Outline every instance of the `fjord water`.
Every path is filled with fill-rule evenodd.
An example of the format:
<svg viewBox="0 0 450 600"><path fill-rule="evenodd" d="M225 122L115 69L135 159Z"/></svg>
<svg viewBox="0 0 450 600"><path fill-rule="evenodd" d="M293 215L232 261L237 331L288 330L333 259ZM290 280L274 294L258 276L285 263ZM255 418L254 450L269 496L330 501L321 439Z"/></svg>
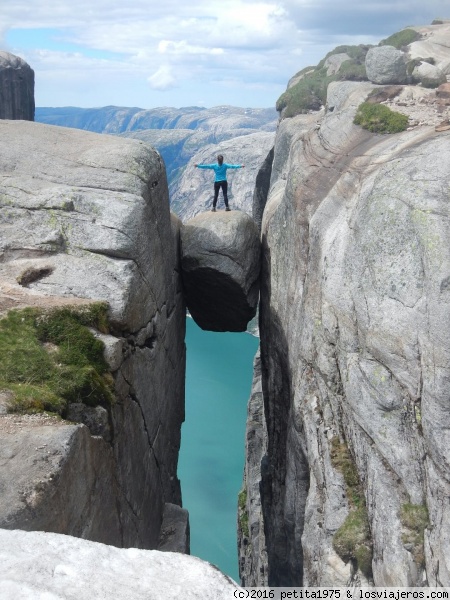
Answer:
<svg viewBox="0 0 450 600"><path fill-rule="evenodd" d="M237 511L237 496L242 484L247 406L251 388L253 359L258 346L258 339L247 333L219 333L202 331L191 319L187 319L186 343L187 349L186 388L186 418L182 428L182 437L178 473L182 486L183 506L189 511L191 534L191 554L213 563L238 582L237 537L236 531Z"/></svg>

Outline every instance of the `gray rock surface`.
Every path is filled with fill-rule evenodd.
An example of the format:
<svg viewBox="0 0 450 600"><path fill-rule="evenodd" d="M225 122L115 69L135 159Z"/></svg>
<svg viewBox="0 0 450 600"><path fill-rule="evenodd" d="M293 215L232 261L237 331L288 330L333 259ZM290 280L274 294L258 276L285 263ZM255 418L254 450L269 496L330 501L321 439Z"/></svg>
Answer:
<svg viewBox="0 0 450 600"><path fill-rule="evenodd" d="M175 600L181 597L190 600L207 598L211 600L230 600L238 585L210 564L197 558L174 553L164 553L149 550L123 549L52 533L13 531L0 530L0 595L3 600L32 600L48 598L54 600L102 600L109 597L118 600Z"/></svg>
<svg viewBox="0 0 450 600"><path fill-rule="evenodd" d="M244 468L243 491L241 495L238 510L238 537L239 569L241 584L246 587L268 586L268 568L263 516L261 504L261 496L265 493L261 488L261 465L267 460L267 431L265 426L260 357L258 351L254 363L254 375L250 399L248 406L245 452L246 460Z"/></svg>
<svg viewBox="0 0 450 600"><path fill-rule="evenodd" d="M447 19L442 24L430 25L412 28L421 34L421 38L415 42L411 43L408 47L408 54L411 59L417 59L431 57L434 59L434 65L447 75L450 75L450 23Z"/></svg>
<svg viewBox="0 0 450 600"><path fill-rule="evenodd" d="M86 405L81 402L78 402L69 404L65 418L68 421L85 424L93 436L100 436L107 441L111 441L111 431L109 423L109 417L108 412L104 407L100 406L93 407Z"/></svg>
<svg viewBox="0 0 450 600"><path fill-rule="evenodd" d="M374 584L380 586L450 585L448 509L444 499L450 492L447 392L449 343L447 290L450 268L448 190L450 183L450 131L436 132L434 126L419 126L392 136L375 136L352 124L355 112L370 90L370 83L332 85L328 103L335 110L287 119L280 123L275 145L271 182L262 225L263 246L260 315L262 384L265 424L252 420L253 436L267 434L267 455L258 471L259 453L246 466L247 497L253 497L261 479L260 503L265 527L269 585L300 585L317 586ZM355 515L354 492L365 503L369 529L363 535L364 557L350 559L339 552L339 533L348 526L347 515ZM335 449L344 454L356 478L350 491ZM257 565L257 555L246 554L243 573L248 577L247 565ZM353 553L357 553L358 536L349 534ZM250 574L257 582L258 572ZM408 521L407 512L416 516Z"/></svg>
<svg viewBox="0 0 450 600"><path fill-rule="evenodd" d="M413 78L419 81L426 87L437 87L446 82L446 77L443 71L439 68L434 65L427 62L420 62L414 69L412 73Z"/></svg>
<svg viewBox="0 0 450 600"><path fill-rule="evenodd" d="M14 55L4 51L0 51L0 119L17 119L33 121L35 112L34 89L34 72L28 64L22 59Z"/></svg>
<svg viewBox="0 0 450 600"><path fill-rule="evenodd" d="M352 58L346 53L338 53L332 55L328 57L324 63L324 68L327 68L327 76L333 75L338 72L343 63Z"/></svg>
<svg viewBox="0 0 450 600"><path fill-rule="evenodd" d="M189 514L187 510L177 505L170 503L166 503L164 508L163 521L161 526L159 542L157 549L161 551L170 552L177 552L185 554L190 554L190 537Z"/></svg>
<svg viewBox="0 0 450 600"><path fill-rule="evenodd" d="M404 53L391 46L383 46L370 48L366 56L365 64L367 76L370 81L377 84L401 84L406 83L407 78L406 63L406 57Z"/></svg>
<svg viewBox="0 0 450 600"><path fill-rule="evenodd" d="M158 153L142 142L22 121L0 121L0 311L29 305L46 307L81 303L94 299L109 302L111 327L110 335L102 338L106 345L105 353L115 379L116 401L109 411L110 446L100 439L89 441L88 429L71 426L68 431L84 431L85 445L81 447L85 468L74 471L72 485L83 487L90 469L96 472L98 490L108 490L115 512L102 512L80 502L78 516L67 513L68 507L56 497L61 493L58 473L42 500L55 523L55 532L70 533L74 522L87 523L75 534L99 540L110 530L119 532L113 543L126 546L157 547L165 503L181 503L179 482L176 475L181 423L184 418L185 309L179 272L179 220L170 215L164 166ZM5 506L4 521L23 527L13 505ZM27 522L27 529L44 528L39 520ZM68 455L80 434L69 437ZM21 276L24 272L36 274L24 284Z"/></svg>
<svg viewBox="0 0 450 600"><path fill-rule="evenodd" d="M252 216L260 229L261 226L263 213L269 190L274 154L273 148L272 147L259 170L256 177L252 205Z"/></svg>
<svg viewBox="0 0 450 600"><path fill-rule="evenodd" d="M259 294L260 245L258 228L251 217L240 211L202 213L185 223L181 231L181 262L184 288L187 306L193 318L202 329L214 331L245 331L248 323L255 316Z"/></svg>
<svg viewBox="0 0 450 600"><path fill-rule="evenodd" d="M1 496L0 511L0 527L8 529L40 530L64 533L120 546L122 541L120 506L121 491L116 480L115 463L111 447L101 438L91 436L88 429L82 425L73 425L55 417L7 415L0 417L0 492Z"/></svg>

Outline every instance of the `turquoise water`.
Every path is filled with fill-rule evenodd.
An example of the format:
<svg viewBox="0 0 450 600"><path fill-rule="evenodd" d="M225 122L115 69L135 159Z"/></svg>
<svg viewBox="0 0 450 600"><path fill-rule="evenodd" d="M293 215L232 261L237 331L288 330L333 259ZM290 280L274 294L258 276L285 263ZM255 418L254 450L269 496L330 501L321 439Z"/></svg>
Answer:
<svg viewBox="0 0 450 600"><path fill-rule="evenodd" d="M236 527L237 511L237 496L242 484L247 404L251 388L253 359L258 346L258 339L246 333L219 333L202 331L191 319L187 319L186 418L182 428L182 438L178 472L182 487L183 505L189 512L191 532L191 553L218 566L222 571L238 581L237 541Z"/></svg>

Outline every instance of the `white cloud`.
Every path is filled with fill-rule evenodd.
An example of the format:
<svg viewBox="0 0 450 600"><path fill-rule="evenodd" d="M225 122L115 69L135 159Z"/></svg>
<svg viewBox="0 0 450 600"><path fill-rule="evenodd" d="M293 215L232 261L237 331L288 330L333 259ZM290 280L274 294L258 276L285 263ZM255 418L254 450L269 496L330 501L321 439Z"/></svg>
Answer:
<svg viewBox="0 0 450 600"><path fill-rule="evenodd" d="M176 41L166 40L161 40L158 45L158 52L161 54L168 54L176 56L192 54L199 55L220 55L224 53L223 48L209 48L204 46L192 45L185 40Z"/></svg>
<svg viewBox="0 0 450 600"><path fill-rule="evenodd" d="M166 90L175 87L176 82L176 78L172 75L171 69L169 65L162 65L153 75L148 78L148 83L149 81L151 87L156 90Z"/></svg>
<svg viewBox="0 0 450 600"><path fill-rule="evenodd" d="M235 103L250 106L273 105L292 75L305 66L316 63L334 46L345 43L373 43L408 24L429 22L435 17L444 15L446 0L389 0L362 0L356 4L348 0L192 0L182 3L178 0L153 1L143 0L6 0L0 3L0 40L9 41L10 46L3 48L24 57L36 71L36 86L49 86L54 72L63 76L67 87L73 79L73 104L84 105L76 100L81 81L85 81L84 89L99 102L114 103L125 97L125 79L134 105L149 106L163 90L165 101L173 89L173 103L179 106L194 103L196 98L205 98L209 104ZM62 97L56 85L45 90L46 96ZM107 93L115 97L105 99Z"/></svg>

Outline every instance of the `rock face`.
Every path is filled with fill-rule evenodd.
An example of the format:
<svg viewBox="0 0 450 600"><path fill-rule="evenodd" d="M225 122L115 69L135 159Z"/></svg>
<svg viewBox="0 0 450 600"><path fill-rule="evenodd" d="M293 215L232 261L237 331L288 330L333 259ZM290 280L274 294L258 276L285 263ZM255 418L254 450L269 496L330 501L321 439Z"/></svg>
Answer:
<svg viewBox="0 0 450 600"><path fill-rule="evenodd" d="M262 384L261 365L259 353L257 353L254 363L254 375L250 399L248 406L248 414L245 451L246 459L244 474L243 490L239 496L238 511L238 533L239 571L242 585L247 587L268 586L268 573L267 554L264 530L264 520L261 504L261 471L264 467L267 453L267 432L264 415L264 403L262 391Z"/></svg>
<svg viewBox="0 0 450 600"><path fill-rule="evenodd" d="M47 307L96 299L108 301L111 332L102 338L106 345L105 353L115 382L116 401L109 410L106 440L91 437L85 426L48 427L38 435L47 440L35 457L37 445L26 442L39 433L25 420L21 425L10 423L13 435L2 437L2 455L12 470L17 453L28 466L28 491L24 494L18 478L10 477L11 503L2 504L0 522L4 528L47 529L125 546L157 547L166 503L181 504L180 486L176 475L181 423L184 417L185 309L179 274L179 220L170 216L164 166L158 153L142 142L20 121L1 121L0 126L0 311L30 305ZM69 490L78 490L70 502L62 501ZM93 424L103 421L97 414ZM35 274L25 280L23 273ZM87 425L93 415L85 415Z"/></svg>
<svg viewBox="0 0 450 600"><path fill-rule="evenodd" d="M185 223L181 233L182 273L187 306L193 318L202 329L214 331L245 331L248 323L256 314L259 291L260 245L258 229L252 218L240 211L213 213L203 213Z"/></svg>
<svg viewBox="0 0 450 600"><path fill-rule="evenodd" d="M114 475L115 469L113 451L103 438L91 436L88 429L81 425L70 424L54 417L26 416L14 416L0 417L0 454L2 461L0 472L0 485L2 501L0 507L0 524L2 528L32 530L59 531L74 536L97 540L109 544L121 545L120 514L118 499L122 494Z"/></svg>
<svg viewBox="0 0 450 600"><path fill-rule="evenodd" d="M101 544L50 533L0 530L0 595L3 600L49 598L72 600L99 600L105 598L144 600L177 599L181 597L191 600L206 598L213 600L229 600L238 586L213 566L197 558L179 554L135 549L119 549Z"/></svg>
<svg viewBox="0 0 450 600"><path fill-rule="evenodd" d="M368 52L366 56L365 64L367 76L370 81L377 84L402 84L406 82L407 76L405 54L399 50L391 46L372 47Z"/></svg>
<svg viewBox="0 0 450 600"><path fill-rule="evenodd" d="M426 87L437 87L441 85L446 83L446 76L439 68L434 65L430 64L426 62L422 62L414 68L412 74L413 78L419 81Z"/></svg>
<svg viewBox="0 0 450 600"><path fill-rule="evenodd" d="M410 59L424 59L432 57L435 65L438 69L447 75L450 75L450 21L447 20L442 23L437 25L431 25L412 28L421 34L421 38L408 46L408 55Z"/></svg>
<svg viewBox="0 0 450 600"><path fill-rule="evenodd" d="M343 82L330 86L326 105L334 110L282 120L277 133L270 186L262 224L262 275L260 312L262 392L265 424L250 416L248 430L263 440L267 429L267 451L263 458L253 443L246 464L247 507L261 503L262 517L249 513L249 545L263 520L267 553L267 566L247 548L241 546L241 571L246 580L261 584L267 576L269 585L331 586L367 583L382 586L450 585L450 528L448 504L450 476L448 394L450 339L447 298L450 267L448 192L450 181L450 131L436 132L434 126L417 126L393 136L372 135L352 123L357 108L373 88L370 84ZM256 402L253 396L249 415L254 415Z"/></svg>
<svg viewBox="0 0 450 600"><path fill-rule="evenodd" d="M255 187L253 195L252 210L252 216L260 229L261 226L263 213L269 190L273 159L274 155L273 148L271 148L257 174L255 182Z"/></svg>
<svg viewBox="0 0 450 600"><path fill-rule="evenodd" d="M327 70L327 76L333 75L338 72L343 63L352 58L346 53L338 53L332 55L325 60L324 66Z"/></svg>
<svg viewBox="0 0 450 600"><path fill-rule="evenodd" d="M0 51L0 119L34 120L35 107L34 96L34 72L26 62L20 58L7 52Z"/></svg>

